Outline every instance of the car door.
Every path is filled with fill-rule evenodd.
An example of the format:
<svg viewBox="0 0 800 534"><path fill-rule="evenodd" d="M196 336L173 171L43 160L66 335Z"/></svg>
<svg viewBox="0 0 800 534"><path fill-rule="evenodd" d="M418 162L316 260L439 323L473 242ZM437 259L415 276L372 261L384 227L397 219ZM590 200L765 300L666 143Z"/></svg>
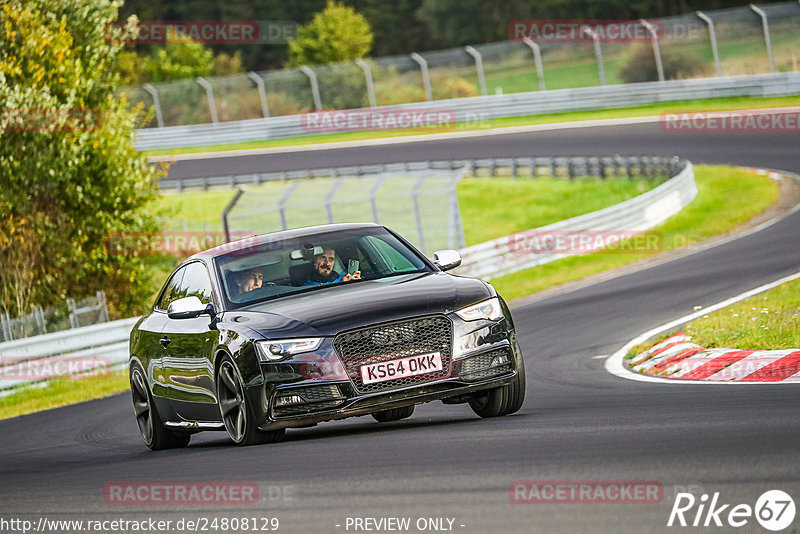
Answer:
<svg viewBox="0 0 800 534"><path fill-rule="evenodd" d="M198 421L219 421L220 417L214 385L213 352L217 342L218 332L211 316L204 314L196 318L180 319L167 318L162 334L162 339L167 355L163 360L169 394L178 415L184 419ZM212 303L219 309L212 289L212 285L208 270L203 262L195 261L187 264L177 292L180 298L196 296L205 304Z"/></svg>

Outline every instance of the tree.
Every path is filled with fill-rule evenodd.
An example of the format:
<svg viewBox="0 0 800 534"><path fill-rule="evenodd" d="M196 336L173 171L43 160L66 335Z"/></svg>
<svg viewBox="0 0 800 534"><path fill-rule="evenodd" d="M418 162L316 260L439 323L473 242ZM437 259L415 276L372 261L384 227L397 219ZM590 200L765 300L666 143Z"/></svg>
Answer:
<svg viewBox="0 0 800 534"><path fill-rule="evenodd" d="M289 66L312 65L341 62L365 57L371 50L373 36L368 21L353 9L329 0L325 10L316 14L310 23L299 28L297 39L289 42Z"/></svg>
<svg viewBox="0 0 800 534"><path fill-rule="evenodd" d="M155 198L160 171L147 165L146 159L133 148L133 131L142 110L128 111L124 101L114 97L114 87L119 81L116 58L123 40L109 37L110 23L115 20L119 3L105 0L59 0L6 0L0 7L0 215L0 309L12 315L27 313L33 305L50 306L70 297L80 297L105 289L114 313L126 315L139 308L144 297L151 293L142 256L135 250L115 252L107 247L110 235L149 232L157 229L150 202Z"/></svg>

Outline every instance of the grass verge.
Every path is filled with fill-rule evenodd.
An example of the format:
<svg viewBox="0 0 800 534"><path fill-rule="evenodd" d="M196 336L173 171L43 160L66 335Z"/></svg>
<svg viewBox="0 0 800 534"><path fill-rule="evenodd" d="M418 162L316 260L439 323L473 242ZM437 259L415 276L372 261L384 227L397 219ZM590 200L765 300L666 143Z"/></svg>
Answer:
<svg viewBox="0 0 800 534"><path fill-rule="evenodd" d="M661 233L664 251L693 246L708 238L729 233L761 212L776 201L779 189L777 184L769 178L745 170L719 166L695 166L695 172L698 194L694 201L677 214L652 231ZM493 279L490 281L506 299L519 298L555 286L626 265L654 255L649 253L627 254L601 252L579 256L571 256L533 268Z"/></svg>
<svg viewBox="0 0 800 534"><path fill-rule="evenodd" d="M0 398L0 419L4 419L35 412L64 406L111 395L127 390L129 386L127 370L121 370L75 379L54 379L49 381L47 387L24 387L12 391Z"/></svg>
<svg viewBox="0 0 800 534"><path fill-rule="evenodd" d="M665 113L685 113L690 112L789 107L800 105L800 95L786 97L732 97L679 101L627 108L603 110L581 111L491 119L483 119L479 121L459 123L445 132L438 128L423 129L415 128L313 135L292 138L229 144L144 151L147 156L162 156L247 149L286 147L313 144L410 136L414 135L469 131L496 128L558 123L563 122L653 116Z"/></svg>
<svg viewBox="0 0 800 534"><path fill-rule="evenodd" d="M747 350L774 350L800 347L800 279L783 284L773 289L707 315L688 324L684 330L691 337L693 342L708 348L720 347Z"/></svg>

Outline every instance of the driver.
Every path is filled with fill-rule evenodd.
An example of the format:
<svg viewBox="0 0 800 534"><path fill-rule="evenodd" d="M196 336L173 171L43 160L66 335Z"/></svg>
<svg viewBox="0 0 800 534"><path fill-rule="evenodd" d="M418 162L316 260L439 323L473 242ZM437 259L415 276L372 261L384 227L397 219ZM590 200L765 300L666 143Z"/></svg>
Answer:
<svg viewBox="0 0 800 534"><path fill-rule="evenodd" d="M323 246L323 253L319 255L315 255L311 261L312 269L308 278L303 285L308 286L328 284L361 279L361 271L356 271L351 274L345 273L340 275L333 269L336 257L335 250L327 246Z"/></svg>
<svg viewBox="0 0 800 534"><path fill-rule="evenodd" d="M263 274L261 268L256 267L249 269L238 274L235 278L235 293L234 297L261 287L263 283Z"/></svg>

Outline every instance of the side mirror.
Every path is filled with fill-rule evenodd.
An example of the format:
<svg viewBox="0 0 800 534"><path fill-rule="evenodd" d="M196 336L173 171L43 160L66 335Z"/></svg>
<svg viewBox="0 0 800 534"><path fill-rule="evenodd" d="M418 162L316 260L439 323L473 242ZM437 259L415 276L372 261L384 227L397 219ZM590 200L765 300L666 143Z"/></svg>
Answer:
<svg viewBox="0 0 800 534"><path fill-rule="evenodd" d="M455 250L439 250L434 253L433 258L433 262L440 270L445 271L458 267L461 264L462 260L460 253Z"/></svg>
<svg viewBox="0 0 800 534"><path fill-rule="evenodd" d="M170 319L186 319L195 318L205 313L214 316L214 308L212 304L203 304L197 296L189 296L174 301L169 304L167 312Z"/></svg>

